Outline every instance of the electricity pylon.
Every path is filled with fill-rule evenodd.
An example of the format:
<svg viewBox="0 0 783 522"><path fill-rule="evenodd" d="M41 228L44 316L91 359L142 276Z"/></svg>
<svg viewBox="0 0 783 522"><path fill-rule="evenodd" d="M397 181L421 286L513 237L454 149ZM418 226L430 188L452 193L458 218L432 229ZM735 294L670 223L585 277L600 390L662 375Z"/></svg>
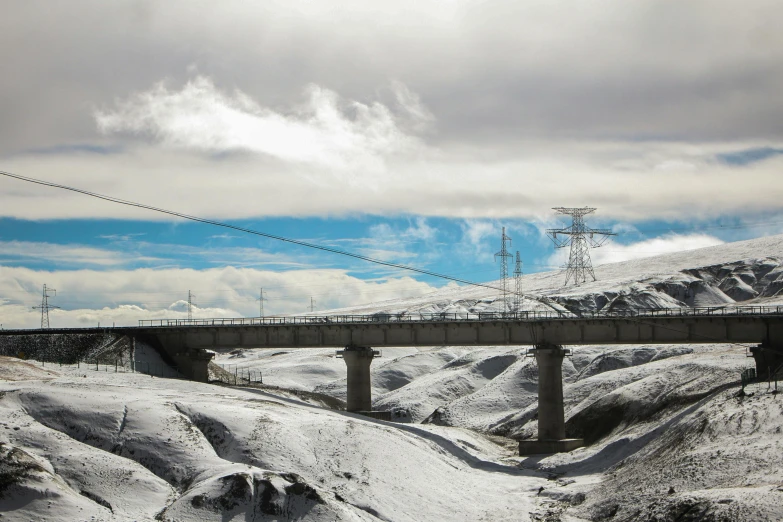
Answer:
<svg viewBox="0 0 783 522"><path fill-rule="evenodd" d="M521 307L522 295L522 284L521 280L522 272L522 263L519 251L516 251L516 260L514 272L515 284L514 309L515 313L519 311Z"/></svg>
<svg viewBox="0 0 783 522"><path fill-rule="evenodd" d="M188 314L188 321L192 320L192 307L193 305L192 298L196 297L194 294L193 295L189 289L188 296L188 304L187 308Z"/></svg>
<svg viewBox="0 0 783 522"><path fill-rule="evenodd" d="M260 295L258 299L259 303L259 309L260 313L259 317L264 317L264 302L266 299L265 297L264 299L263 288L260 288Z"/></svg>
<svg viewBox="0 0 783 522"><path fill-rule="evenodd" d="M612 236L617 235L608 229L593 229L586 226L584 216L593 212L598 209L589 207L577 208L568 208L559 207L553 208L557 213L572 216L572 225L561 229L550 229L546 231L558 249L570 245L570 253L566 272L565 287L572 281L576 285L586 282L588 274L595 282L595 278L588 247L600 247Z"/></svg>
<svg viewBox="0 0 783 522"><path fill-rule="evenodd" d="M500 278L504 307L504 311L508 311L508 303L507 299L508 289L508 258L514 257L508 252L507 243L511 243L511 238L506 235L505 231L505 227L502 228L501 246L501 250L495 254L495 259L500 258Z"/></svg>
<svg viewBox="0 0 783 522"><path fill-rule="evenodd" d="M61 307L50 305L47 298L56 296L56 290L51 288L47 288L46 283L43 286L42 298L42 302L40 306L35 306L31 308L36 309L41 309L41 329L49 329L49 309L57 309Z"/></svg>
<svg viewBox="0 0 783 522"><path fill-rule="evenodd" d="M310 301L310 305L309 309L310 313L313 313L315 308L315 301L311 295Z"/></svg>

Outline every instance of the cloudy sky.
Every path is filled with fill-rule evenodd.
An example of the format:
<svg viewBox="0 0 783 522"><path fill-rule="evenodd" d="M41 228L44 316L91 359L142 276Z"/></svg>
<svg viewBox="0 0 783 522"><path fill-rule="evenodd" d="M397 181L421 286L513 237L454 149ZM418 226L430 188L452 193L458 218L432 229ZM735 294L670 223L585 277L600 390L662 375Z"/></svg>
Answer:
<svg viewBox="0 0 783 522"><path fill-rule="evenodd" d="M589 224L622 233L594 254L596 264L783 232L783 97L783 11L776 0L494 1L259 1L5 1L0 26L0 170L478 281L496 280L500 229L505 225L529 272L558 268L563 261L541 230L561 224L550 207L587 206L599 208ZM182 316L188 289L197 296L197 316L258 316L258 290L265 287L267 314L306 312L313 296L317 310L431 291L447 282L371 265L362 262L7 178L0 176L0 306L4 326L36 326L35 305L45 283L58 290L52 324L134 323L139 318Z"/></svg>

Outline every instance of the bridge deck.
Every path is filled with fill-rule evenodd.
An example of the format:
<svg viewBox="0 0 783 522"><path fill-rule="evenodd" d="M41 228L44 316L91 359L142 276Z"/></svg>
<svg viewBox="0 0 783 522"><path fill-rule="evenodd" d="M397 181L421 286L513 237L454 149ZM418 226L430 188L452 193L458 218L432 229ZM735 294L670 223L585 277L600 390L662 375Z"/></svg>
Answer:
<svg viewBox="0 0 783 522"><path fill-rule="evenodd" d="M2 330L0 335L15 335L95 333L154 336L166 346L180 350L220 347L267 348L342 347L352 345L377 347L449 345L467 346L532 345L542 341L570 345L587 344L752 343L783 343L783 306L777 307L737 307L633 310L611 313L580 314L543 312L407 315L380 314L366 315L301 316L291 317L145 320L135 327L82 328L35 330Z"/></svg>

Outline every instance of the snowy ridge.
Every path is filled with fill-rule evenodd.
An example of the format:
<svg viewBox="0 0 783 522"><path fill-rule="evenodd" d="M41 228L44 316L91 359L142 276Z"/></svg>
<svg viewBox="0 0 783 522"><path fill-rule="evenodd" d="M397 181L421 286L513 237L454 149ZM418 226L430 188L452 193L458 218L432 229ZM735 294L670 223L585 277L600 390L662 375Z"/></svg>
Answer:
<svg viewBox="0 0 783 522"><path fill-rule="evenodd" d="M594 267L597 281L562 289L563 271L537 273L523 276L521 289L526 296L521 309L532 311L545 311L556 309L600 310L607 306L609 310L627 307L644 307L715 306L736 302L746 304L775 304L783 302L780 292L783 287L783 235L769 237ZM388 301L361 306L323 312L328 314L416 313L503 311L503 304L497 291L481 287L448 287L437 292L416 298ZM500 286L498 281L489 284Z"/></svg>

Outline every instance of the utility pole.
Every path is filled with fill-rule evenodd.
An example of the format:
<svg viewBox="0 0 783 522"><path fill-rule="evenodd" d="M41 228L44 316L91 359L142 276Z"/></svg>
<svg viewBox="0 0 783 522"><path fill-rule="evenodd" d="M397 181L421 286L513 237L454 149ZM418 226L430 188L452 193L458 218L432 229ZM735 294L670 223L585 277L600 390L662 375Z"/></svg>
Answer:
<svg viewBox="0 0 783 522"><path fill-rule="evenodd" d="M41 305L32 307L34 309L41 309L41 329L49 329L49 309L55 309L59 308L61 307L50 305L47 298L56 296L56 290L51 288L47 288L46 284L43 285L42 300Z"/></svg>
<svg viewBox="0 0 783 522"><path fill-rule="evenodd" d="M309 310L311 313L314 312L315 302L312 296L311 295L310 301L310 305Z"/></svg>
<svg viewBox="0 0 783 522"><path fill-rule="evenodd" d="M522 263L519 251L516 251L516 260L514 272L515 284L514 311L519 313L521 306L522 297L522 293L521 286L522 286L521 277L523 275L522 268Z"/></svg>
<svg viewBox="0 0 783 522"><path fill-rule="evenodd" d="M504 307L504 312L508 310L507 293L508 295L508 258L514 257L508 252L507 243L511 244L511 238L506 235L505 231L505 227L502 228L501 246L501 250L495 254L495 259L500 258L500 279L503 299Z"/></svg>
<svg viewBox="0 0 783 522"><path fill-rule="evenodd" d="M572 224L561 229L548 229L547 234L551 237L557 249L570 245L570 253L566 274L565 287L571 281L576 285L586 282L589 275L594 282L596 280L593 269L589 252L589 247L599 248L612 236L617 235L608 229L593 229L586 226L584 216L593 212L598 209L589 207L577 208L568 208L558 207L553 209L559 214L571 216Z"/></svg>
<svg viewBox="0 0 783 522"><path fill-rule="evenodd" d="M192 308L193 304L192 299L197 296L194 296L189 289L188 296L188 303L187 307L188 315L188 321L192 320Z"/></svg>
<svg viewBox="0 0 783 522"><path fill-rule="evenodd" d="M264 302L265 300L263 292L263 288L261 288L260 291L260 296L257 300L259 301L259 317L264 317Z"/></svg>

